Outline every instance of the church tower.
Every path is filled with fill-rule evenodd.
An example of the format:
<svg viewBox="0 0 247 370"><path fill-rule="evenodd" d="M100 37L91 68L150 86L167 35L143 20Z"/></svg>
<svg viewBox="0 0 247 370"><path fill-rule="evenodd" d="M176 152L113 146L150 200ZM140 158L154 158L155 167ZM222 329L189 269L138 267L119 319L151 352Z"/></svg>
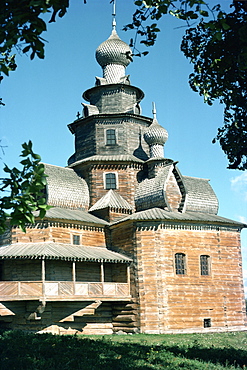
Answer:
<svg viewBox="0 0 247 370"><path fill-rule="evenodd" d="M140 103L144 96L143 90L131 85L129 75L126 75L126 68L131 60L131 48L119 38L114 26L110 37L99 46L96 51L96 60L102 68L103 77L96 77L96 82L94 87L85 91L83 97L88 103L83 103L82 117L70 124L69 128L75 137L75 153L69 158L68 165L87 181L90 193L90 199L89 210L95 214L103 216L106 208L115 209L115 215L104 215L108 220L126 213L132 213L135 207L134 198L137 185L144 175L143 166L144 161L148 159L149 147L142 135L152 122L150 118L142 116Z"/></svg>

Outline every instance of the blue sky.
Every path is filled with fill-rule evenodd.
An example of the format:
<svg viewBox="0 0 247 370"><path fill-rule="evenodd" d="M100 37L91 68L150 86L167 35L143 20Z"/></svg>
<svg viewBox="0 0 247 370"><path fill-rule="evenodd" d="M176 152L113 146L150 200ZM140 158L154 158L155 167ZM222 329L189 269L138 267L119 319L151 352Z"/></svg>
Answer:
<svg viewBox="0 0 247 370"><path fill-rule="evenodd" d="M27 55L17 55L18 69L5 79L2 85L1 95L6 106L0 109L0 138L6 147L2 160L10 166L17 166L22 142L33 140L34 150L41 155L43 162L63 166L67 165L67 160L74 151L74 139L66 126L75 120L77 112L81 111L82 93L87 89L94 86L96 76L102 76L102 71L95 59L95 51L99 44L108 38L111 32L111 9L110 0L88 0L85 6L82 0L71 0L71 6L65 17L49 25L44 37L47 41L44 61L37 59L30 61ZM180 162L178 166L183 175L208 178L221 204L218 215L247 223L247 172L226 169L228 160L218 145L211 143L223 121L223 107L216 102L212 108L203 103L203 98L192 91L188 84L188 76L192 71L192 66L180 51L180 42L185 29L179 21L171 16L163 17L159 25L161 30L156 45L149 49L149 56L137 58L127 67L127 74L130 74L131 83L144 91L145 97L141 105L144 116L152 116L152 101L156 103L158 121L170 133L165 148L165 156ZM134 33L121 31L123 25L130 23L134 8L132 0L117 0L117 30L120 37L128 43ZM247 294L247 229L242 234L242 247L246 292Z"/></svg>

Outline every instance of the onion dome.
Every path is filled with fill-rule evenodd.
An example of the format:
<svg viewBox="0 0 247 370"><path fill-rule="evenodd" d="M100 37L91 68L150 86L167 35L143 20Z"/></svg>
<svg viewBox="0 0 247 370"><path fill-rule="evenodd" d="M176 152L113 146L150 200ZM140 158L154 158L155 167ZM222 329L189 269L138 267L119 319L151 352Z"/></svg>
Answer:
<svg viewBox="0 0 247 370"><path fill-rule="evenodd" d="M160 125L159 124L156 118L154 118L152 123L144 134L144 138L147 143L147 144L152 145L156 144L163 145L165 144L168 138L168 133L166 129L165 129Z"/></svg>
<svg viewBox="0 0 247 370"><path fill-rule="evenodd" d="M99 63L101 67L104 67L109 64L119 64L125 67L129 66L130 60L127 56L128 54L131 55L131 50L128 44L127 44L121 40L117 34L117 32L113 29L111 34L109 38L107 40L100 44L96 51L96 59L98 63Z"/></svg>
<svg viewBox="0 0 247 370"><path fill-rule="evenodd" d="M168 138L168 134L167 130L162 127L158 122L156 118L156 112L155 105L153 102L153 121L152 123L144 134L144 139L147 143L149 145L150 153L150 158L164 158L163 147L166 142Z"/></svg>
<svg viewBox="0 0 247 370"><path fill-rule="evenodd" d="M99 63L103 70L103 76L108 84L117 83L122 83L123 78L125 75L125 69L129 64L131 60L131 50L128 44L127 44L120 39L115 29L113 29L111 35L107 40L100 44L96 51L96 59L98 63Z"/></svg>

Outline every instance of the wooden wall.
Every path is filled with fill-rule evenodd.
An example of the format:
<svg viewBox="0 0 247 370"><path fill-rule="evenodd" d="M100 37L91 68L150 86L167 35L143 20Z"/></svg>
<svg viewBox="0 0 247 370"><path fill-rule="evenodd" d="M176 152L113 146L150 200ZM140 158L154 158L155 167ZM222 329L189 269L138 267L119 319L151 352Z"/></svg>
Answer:
<svg viewBox="0 0 247 370"><path fill-rule="evenodd" d="M6 260L1 263L2 271L2 281L42 281L42 267L41 260L19 260ZM72 281L72 261L50 260L45 260L45 281ZM101 282L101 263L91 262L75 262L76 276L76 282ZM127 283L127 265L119 263L104 263L104 282Z"/></svg>
<svg viewBox="0 0 247 370"><path fill-rule="evenodd" d="M34 227L27 228L26 233L17 228L13 229L12 243L18 242L22 243L37 242L46 242L48 241L60 243L72 244L72 234L81 235L81 245L85 246L96 247L106 247L104 229L99 227L89 227L81 225L66 224L61 222L53 222L49 223L43 222L45 223L37 223Z"/></svg>
<svg viewBox="0 0 247 370"><path fill-rule="evenodd" d="M131 293L138 299L140 327L141 332L150 333L158 333L187 331L204 331L204 319L211 318L211 330L225 330L236 327L242 328L246 323L242 274L240 240L240 235L237 229L216 228L205 225L159 225L153 222L137 224L135 232L131 223L112 229L112 244L117 250L125 251L134 258L134 263L131 274L132 284ZM174 257L176 253L184 253L186 257L186 275L176 275ZM210 255L210 273L207 277L200 275L200 255Z"/></svg>
<svg viewBox="0 0 247 370"><path fill-rule="evenodd" d="M86 302L47 302L43 308L41 303L37 301L21 301L19 302L5 302L4 304L5 308L11 311L14 315L0 317L0 321L1 327L25 330L51 332L59 334L72 334L76 332L86 334L96 334L94 333L110 334L113 332L111 307L111 303L106 302L101 304L90 301Z"/></svg>
<svg viewBox="0 0 247 370"><path fill-rule="evenodd" d="M238 231L216 230L184 230L155 228L147 230L140 228L137 233L138 280L140 289L143 293L140 297L140 312L141 330L145 332L154 333L164 332L168 330L203 329L204 319L211 318L212 328L225 328L244 325L246 318L244 306L241 261L241 255L239 235ZM175 253L184 253L186 257L186 275L176 275L174 259ZM209 276L200 276L200 257L203 253L210 256L211 263Z"/></svg>
<svg viewBox="0 0 247 370"><path fill-rule="evenodd" d="M30 264L30 260L4 260L6 261L2 261L2 278L3 280L12 281L40 281L42 280L42 276L41 272L42 268L41 264L41 260L32 260Z"/></svg>
<svg viewBox="0 0 247 370"><path fill-rule="evenodd" d="M138 183L137 180L137 175L140 170L139 166L119 164L120 165L108 165L94 166L91 168L89 184L90 194L90 206L94 205L97 201L105 195L109 191L106 189L104 189L104 173L108 173L110 172L117 173L118 181L118 189L115 190L134 207L134 199L136 187Z"/></svg>
<svg viewBox="0 0 247 370"><path fill-rule="evenodd" d="M102 302L98 301L78 302L46 302L45 307L38 301L18 301L16 302L5 302L0 307L0 322L1 328L27 330L38 332L50 332L56 334L73 334L77 333L86 334L111 334L116 331L123 330L129 333L139 332L135 320L135 314L136 304L129 302Z"/></svg>

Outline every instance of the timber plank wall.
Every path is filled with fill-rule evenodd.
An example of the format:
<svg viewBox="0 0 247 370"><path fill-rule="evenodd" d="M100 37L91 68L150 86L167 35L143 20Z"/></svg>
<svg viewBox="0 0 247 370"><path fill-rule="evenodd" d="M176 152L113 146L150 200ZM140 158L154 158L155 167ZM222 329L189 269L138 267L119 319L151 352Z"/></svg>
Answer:
<svg viewBox="0 0 247 370"><path fill-rule="evenodd" d="M243 296L241 257L239 233L235 231L197 230L171 230L167 229L145 230L140 229L137 233L138 276L140 291L140 312L141 330L145 332L163 332L176 329L203 328L204 319L210 319L212 327L226 328L231 326L244 325L246 319ZM186 273L182 275L176 275L174 259L175 253L184 253L186 257ZM200 255L210 255L210 272L208 276L201 276L200 271Z"/></svg>
<svg viewBox="0 0 247 370"><path fill-rule="evenodd" d="M34 301L18 302L4 302L4 305L0 305L0 320L1 328L10 329L30 330L36 332L50 332L54 334L111 334L120 330L130 333L134 333L138 332L137 324L135 318L135 312L137 305L132 302L127 303L123 302L102 302L98 301L78 302L46 302L45 306L42 306L41 302Z"/></svg>
<svg viewBox="0 0 247 370"><path fill-rule="evenodd" d="M49 241L61 243L72 244L72 234L81 235L81 245L85 246L96 247L106 247L104 228L91 226L91 227L84 225L70 223L58 222L52 222L44 223L38 223L32 227L27 228L26 233L24 233L18 228L13 229L12 236L12 243L21 242L19 243L41 242L45 242Z"/></svg>
<svg viewBox="0 0 247 370"><path fill-rule="evenodd" d="M242 277L240 234L238 229L209 227L201 225L185 225L167 226L149 223L140 223L134 227L131 223L112 228L112 243L117 250L126 252L135 260L131 270L131 290L132 296L137 298L139 305L139 318L135 319L140 322L140 331L147 333L161 333L191 330L197 331L204 330L204 319L210 319L212 330L227 330L232 327L243 327L246 323L246 317ZM184 253L186 257L186 273L182 275L176 275L174 257L176 253ZM209 275L203 276L200 272L200 255L208 255L210 259L210 268Z"/></svg>

